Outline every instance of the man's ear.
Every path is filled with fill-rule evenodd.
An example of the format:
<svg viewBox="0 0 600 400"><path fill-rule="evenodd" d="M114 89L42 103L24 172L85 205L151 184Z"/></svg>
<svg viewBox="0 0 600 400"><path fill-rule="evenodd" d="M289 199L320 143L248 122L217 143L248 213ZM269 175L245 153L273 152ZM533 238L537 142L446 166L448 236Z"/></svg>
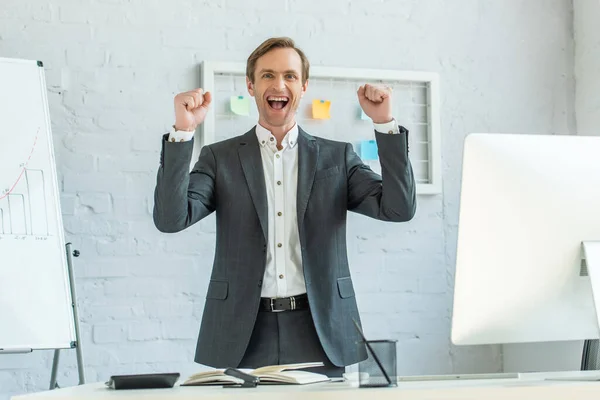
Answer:
<svg viewBox="0 0 600 400"><path fill-rule="evenodd" d="M308 86L309 80L307 79L302 86L301 97L304 95L307 90Z"/></svg>
<svg viewBox="0 0 600 400"><path fill-rule="evenodd" d="M246 81L247 89L250 95L250 96L254 97L254 89L253 84L248 77L246 77Z"/></svg>

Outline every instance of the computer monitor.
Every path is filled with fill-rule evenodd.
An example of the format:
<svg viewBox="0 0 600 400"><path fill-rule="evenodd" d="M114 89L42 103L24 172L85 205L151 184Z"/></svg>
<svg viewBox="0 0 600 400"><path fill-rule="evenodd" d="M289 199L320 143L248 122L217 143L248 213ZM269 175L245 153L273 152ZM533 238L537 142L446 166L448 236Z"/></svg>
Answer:
<svg viewBox="0 0 600 400"><path fill-rule="evenodd" d="M600 241L600 137L522 134L469 134L464 143L451 339L456 345L498 344L596 339L600 337L600 332L592 286L600 286L600 264L591 265L592 252L598 258L598 243L588 247L588 277L582 262L582 241ZM600 287L595 294L600 300Z"/></svg>

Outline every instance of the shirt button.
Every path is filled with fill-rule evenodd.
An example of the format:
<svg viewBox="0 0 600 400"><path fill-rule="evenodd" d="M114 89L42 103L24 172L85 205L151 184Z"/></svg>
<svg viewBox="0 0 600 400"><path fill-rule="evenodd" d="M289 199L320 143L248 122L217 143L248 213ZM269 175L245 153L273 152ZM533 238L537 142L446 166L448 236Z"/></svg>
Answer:
<svg viewBox="0 0 600 400"><path fill-rule="evenodd" d="M389 130L388 133L389 134L393 134L394 133L393 130Z"/></svg>
<svg viewBox="0 0 600 400"><path fill-rule="evenodd" d="M274 138L272 137L271 136L270 141L274 141Z"/></svg>
<svg viewBox="0 0 600 400"><path fill-rule="evenodd" d="M278 154L277 153L276 158L280 158L280 155Z"/></svg>
<svg viewBox="0 0 600 400"><path fill-rule="evenodd" d="M277 247L281 248L282 247L282 243L278 243L277 246Z"/></svg>
<svg viewBox="0 0 600 400"><path fill-rule="evenodd" d="M279 276L280 279L283 279L284 277L283 273L282 275L281 273Z"/></svg>
<svg viewBox="0 0 600 400"><path fill-rule="evenodd" d="M278 212L277 214L278 216L282 216L282 212Z"/></svg>
<svg viewBox="0 0 600 400"><path fill-rule="evenodd" d="M281 185L281 181L277 181L277 185Z"/></svg>

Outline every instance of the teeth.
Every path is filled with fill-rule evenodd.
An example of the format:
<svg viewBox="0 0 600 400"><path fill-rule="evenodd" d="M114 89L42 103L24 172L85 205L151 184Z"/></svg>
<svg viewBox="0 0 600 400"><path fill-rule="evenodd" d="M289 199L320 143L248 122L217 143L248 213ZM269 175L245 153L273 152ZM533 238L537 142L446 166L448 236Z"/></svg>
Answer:
<svg viewBox="0 0 600 400"><path fill-rule="evenodd" d="M289 100L285 97L276 97L270 96L269 98L268 96L268 101L287 101Z"/></svg>

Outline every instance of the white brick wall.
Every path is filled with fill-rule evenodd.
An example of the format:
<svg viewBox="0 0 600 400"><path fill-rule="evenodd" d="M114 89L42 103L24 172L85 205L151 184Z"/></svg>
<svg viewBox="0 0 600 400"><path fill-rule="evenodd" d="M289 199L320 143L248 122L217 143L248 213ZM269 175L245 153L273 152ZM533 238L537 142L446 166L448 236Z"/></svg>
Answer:
<svg viewBox="0 0 600 400"><path fill-rule="evenodd" d="M198 63L204 60L242 61L267 36L290 34L305 51L314 65L439 71L442 79L443 196L421 197L416 218L404 225L385 224L352 214L349 223L349 254L367 334L374 337L391 337L399 339L399 365L401 374L498 371L502 368L499 347L454 348L449 342L462 140L471 131L574 132L574 104L572 5L570 0L453 1L313 0L254 1L240 0L170 1L76 0L35 1L3 0L0 9L0 56L39 59L45 64L67 238L82 254L75 261L87 381L104 381L110 374L174 370L187 374L199 369L192 361L213 254L214 215L187 231L172 235L159 234L151 223L152 194L162 135L173 122L173 95L198 86ZM0 356L0 400L15 394L46 389L49 381L52 351ZM64 386L77 383L75 352L63 352L58 382Z"/></svg>

